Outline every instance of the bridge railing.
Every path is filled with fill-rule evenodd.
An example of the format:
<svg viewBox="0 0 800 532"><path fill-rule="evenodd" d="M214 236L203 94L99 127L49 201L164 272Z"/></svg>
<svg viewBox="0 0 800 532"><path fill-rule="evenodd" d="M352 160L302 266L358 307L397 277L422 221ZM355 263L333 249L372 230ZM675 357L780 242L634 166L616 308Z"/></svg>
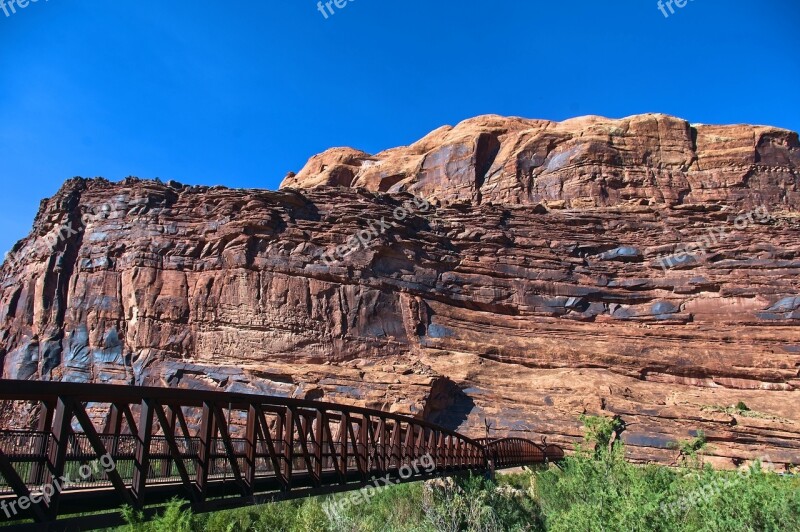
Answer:
<svg viewBox="0 0 800 532"><path fill-rule="evenodd" d="M485 438L476 440L485 449L487 457L493 469L503 469L548 462L558 462L564 459L564 452L562 448L556 445L543 443L540 445L527 439L517 438L501 438L495 439Z"/></svg>
<svg viewBox="0 0 800 532"><path fill-rule="evenodd" d="M53 523L63 515L116 509L125 504L139 509L179 496L190 502L195 511L207 511L278 499L358 489L376 478L409 481L468 471L480 472L563 459L563 451L557 446L536 444L520 438L474 440L436 425L405 416L351 406L248 394L179 389L0 380L0 414L5 422L34 419L27 430L0 430L0 521L29 518L39 523ZM100 526L115 524L114 520L95 522Z"/></svg>
<svg viewBox="0 0 800 532"><path fill-rule="evenodd" d="M189 500L197 511L252 503L258 497L286 497L292 494L323 493L358 488L374 478L413 480L447 473L487 470L487 456L480 443L450 430L406 416L337 404L244 394L175 389L19 381L0 381L0 397L6 413L17 412L20 418L35 418L29 430L0 430L0 504L24 497L34 502L14 516L49 523L64 513L119 508L123 503L139 509L177 495ZM43 486L58 486L43 498Z"/></svg>

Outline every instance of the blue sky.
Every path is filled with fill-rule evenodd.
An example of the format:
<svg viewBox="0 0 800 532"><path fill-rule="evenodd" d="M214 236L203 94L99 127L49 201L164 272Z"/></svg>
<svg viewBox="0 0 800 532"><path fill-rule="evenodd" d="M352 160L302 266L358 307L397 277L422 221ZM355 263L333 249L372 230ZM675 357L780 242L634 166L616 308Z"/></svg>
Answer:
<svg viewBox="0 0 800 532"><path fill-rule="evenodd" d="M204 0L170 0L164 2L41 0L6 16L0 9L0 254L28 233L40 200L55 193L64 180L73 176L103 176L116 181L128 175L200 184L276 189L286 172L299 170L310 156L332 146L351 146L371 152L412 142L438 126L489 113L559 120L586 113L617 117L646 112L664 112L702 123L760 123L800 130L800 3L795 0L693 0L666 19L653 0L578 1L354 0L325 20L314 0L209 2Z"/></svg>

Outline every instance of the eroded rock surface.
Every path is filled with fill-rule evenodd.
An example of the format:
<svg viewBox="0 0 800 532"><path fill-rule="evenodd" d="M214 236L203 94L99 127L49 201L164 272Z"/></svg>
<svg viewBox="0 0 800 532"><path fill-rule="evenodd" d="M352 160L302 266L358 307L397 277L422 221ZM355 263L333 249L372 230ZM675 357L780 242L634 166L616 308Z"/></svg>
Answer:
<svg viewBox="0 0 800 532"><path fill-rule="evenodd" d="M677 455L667 444L705 430L715 462L724 467L768 453L775 463L800 463L800 224L798 186L800 144L795 133L763 126L696 126L659 114L613 121L591 116L560 123L485 116L434 132L413 145L372 156L349 148L332 150L313 158L300 173L287 177L281 191L236 190L127 179L121 183L73 178L40 208L31 235L17 245L0 273L0 350L5 378L148 384L246 391L343 402L422 416L475 436L483 436L487 419L494 435L546 436L550 442L572 444L581 434L577 418L582 413L620 415L629 425L623 434L632 458L672 463ZM360 234L364 245L333 263L321 257ZM751 409L745 415L727 408L741 401ZM370 231L383 218L385 231Z"/></svg>
<svg viewBox="0 0 800 532"><path fill-rule="evenodd" d="M615 121L591 115L562 122L493 116L482 116L438 129L410 146L388 150L373 156L353 149L335 148L314 157L297 175L289 174L280 187L310 188L322 185L363 187L371 191L394 192L407 191L444 202L488 202L507 205L551 203L555 206L580 209L613 206L640 200L644 205L677 204L797 205L799 201L796 170L800 164L800 148L797 133L772 127L692 125L682 119L649 113Z"/></svg>

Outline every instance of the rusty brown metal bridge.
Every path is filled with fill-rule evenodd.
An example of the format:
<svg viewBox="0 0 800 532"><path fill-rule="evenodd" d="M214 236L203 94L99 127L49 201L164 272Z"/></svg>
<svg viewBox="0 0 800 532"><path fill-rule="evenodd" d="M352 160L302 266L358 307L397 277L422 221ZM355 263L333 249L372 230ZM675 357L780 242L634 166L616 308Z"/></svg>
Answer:
<svg viewBox="0 0 800 532"><path fill-rule="evenodd" d="M15 527L42 530L82 530L121 524L120 507L127 505L151 515L174 496L188 501L194 511L204 512L307 496L360 489L376 478L411 481L470 472L485 473L500 469L562 460L562 448L517 438L475 440L415 418L352 406L249 394L179 389L87 384L0 380L0 415L3 419L34 420L29 429L0 431L0 522L15 522ZM107 512L89 516L74 515Z"/></svg>

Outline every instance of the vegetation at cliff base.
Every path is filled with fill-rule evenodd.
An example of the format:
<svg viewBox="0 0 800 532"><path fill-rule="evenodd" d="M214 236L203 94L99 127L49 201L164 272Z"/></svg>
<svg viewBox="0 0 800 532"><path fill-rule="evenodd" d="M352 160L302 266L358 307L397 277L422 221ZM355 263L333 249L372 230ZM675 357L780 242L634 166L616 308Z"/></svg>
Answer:
<svg viewBox="0 0 800 532"><path fill-rule="evenodd" d="M800 477L767 472L758 464L741 471L718 471L702 463L703 435L675 446L681 455L680 467L674 468L653 465L641 466L625 462L623 444L613 436L619 428L618 421L602 418L584 418L587 440L560 465L498 476L496 482L474 476L398 485L378 490L365 503L331 511L347 494L292 501L196 516L182 509L179 502L171 504L161 518L149 523L142 523L128 511L128 531L178 531L241 532L246 531L293 532L403 532L600 531L795 532L800 531Z"/></svg>

